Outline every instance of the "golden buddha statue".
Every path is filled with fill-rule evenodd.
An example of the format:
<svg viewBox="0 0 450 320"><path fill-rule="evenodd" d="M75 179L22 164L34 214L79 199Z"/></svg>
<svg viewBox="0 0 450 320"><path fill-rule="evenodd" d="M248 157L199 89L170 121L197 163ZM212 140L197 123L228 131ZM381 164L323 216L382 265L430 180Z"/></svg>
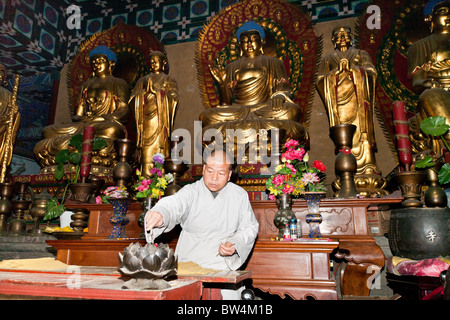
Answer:
<svg viewBox="0 0 450 320"><path fill-rule="evenodd" d="M237 31L241 53L241 57L228 64L225 68L215 65L210 67L210 71L220 91L220 104L215 108L211 108L202 112L200 116L204 132L210 129L216 129L222 133L224 144L227 139L226 133L227 129L241 129L244 140L237 143L245 144L255 142L259 130L284 129L287 136L304 143L308 138L308 134L305 128L299 123L301 114L300 107L291 100L291 90L283 63L279 59L264 55L263 48L265 41L265 30L253 20L243 24Z"/></svg>
<svg viewBox="0 0 450 320"><path fill-rule="evenodd" d="M59 150L66 149L72 136L78 134L83 133L85 126L93 126L95 130L95 135L104 138L108 146L99 151L93 153L92 162L93 166L113 168L116 153L114 147L114 140L126 137L126 124L130 115L128 104L130 93L129 87L126 81L111 75L117 59L115 53L106 46L98 46L90 52L89 57L93 74L83 85L80 91L72 118L72 122L59 125L49 125L43 129L44 139L38 142L34 149L35 156L43 168L42 172L46 172L50 166L55 165L55 156Z"/></svg>
<svg viewBox="0 0 450 320"><path fill-rule="evenodd" d="M358 49L352 47L352 36L350 27L338 27L333 29L331 39L334 45L335 50L321 61L317 83L318 91L327 111L330 127L340 124L352 124L357 127L353 137L352 153L355 157L357 162L357 171L355 177L355 184L360 195L371 197L388 193L382 189L387 185L377 166L375 156L376 146L374 128L374 122L375 90L377 75L376 69L369 55L366 51ZM339 181L335 180L332 187L339 190Z"/></svg>
<svg viewBox="0 0 450 320"><path fill-rule="evenodd" d="M21 115L19 112L17 104L15 100L17 97L14 98L12 93L2 86L6 81L7 71L4 65L0 64L0 123L3 125L0 125L0 165L1 169L0 178L0 183L5 182L6 175L6 171L9 166L10 165L13 153L13 149L20 123ZM18 82L16 81L14 90L17 91Z"/></svg>
<svg viewBox="0 0 450 320"><path fill-rule="evenodd" d="M410 135L412 143L413 152L416 158L424 154L430 153L439 158L442 154L442 147L439 139L431 139L421 132L420 127L420 122L427 117L436 116L444 116L450 125L450 21L450 1L431 1L424 7L425 21L431 23L431 35L417 41L411 45L408 51L408 74L412 81L412 85L413 91L420 95L417 107L417 114L409 119ZM450 133L446 133L445 139L450 141Z"/></svg>
<svg viewBox="0 0 450 320"><path fill-rule="evenodd" d="M135 115L137 131L137 147L139 151L141 168L141 174L144 176L150 176L150 171L152 167L152 158L155 153L162 153L166 157L170 157L170 138L173 126L175 113L179 100L177 85L176 81L168 76L169 68L167 57L161 51L154 51L149 55L150 63L150 74L139 79L132 91L129 104Z"/></svg>

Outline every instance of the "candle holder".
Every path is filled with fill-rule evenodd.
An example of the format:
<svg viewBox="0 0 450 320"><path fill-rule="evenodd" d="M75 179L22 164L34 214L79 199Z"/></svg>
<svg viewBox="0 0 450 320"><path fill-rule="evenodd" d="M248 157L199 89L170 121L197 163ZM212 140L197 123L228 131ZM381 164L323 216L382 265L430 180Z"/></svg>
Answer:
<svg viewBox="0 0 450 320"><path fill-rule="evenodd" d="M16 235L20 235L25 233L26 231L26 223L24 219L24 214L25 212L29 207L32 201L28 200L19 200L15 199L11 201L12 203L12 207L15 217L11 222L9 226L9 230L11 234Z"/></svg>
<svg viewBox="0 0 450 320"><path fill-rule="evenodd" d="M96 188L92 196L91 197L89 202L92 203L96 203L96 197L100 195L105 182L105 179L103 179L97 176L93 175L91 175L88 180L88 182L93 184L97 187Z"/></svg>
<svg viewBox="0 0 450 320"><path fill-rule="evenodd" d="M15 183L16 195L17 199L22 200L24 200L28 197L26 195L28 191L31 195L33 195L33 191L31 187L30 186L30 182L26 181L16 181Z"/></svg>
<svg viewBox="0 0 450 320"><path fill-rule="evenodd" d="M91 183L85 183L81 182L79 183L75 183L69 184L69 187L72 193L72 198L73 200L85 203L88 202L91 197L96 189L97 188L95 184Z"/></svg>
<svg viewBox="0 0 450 320"><path fill-rule="evenodd" d="M75 208L71 209L67 209L73 212L72 216L71 214L71 219L74 220L70 223L70 227L77 233L83 233L83 231L88 225L89 212L87 209L81 208Z"/></svg>
<svg viewBox="0 0 450 320"><path fill-rule="evenodd" d="M132 140L126 139L117 139L114 143L116 151L118 155L118 161L114 167L113 172L113 178L118 188L119 187L127 187L128 183L131 181L133 172L130 164L129 163L132 157L135 153L136 147L136 142Z"/></svg>
<svg viewBox="0 0 450 320"><path fill-rule="evenodd" d="M401 204L403 206L401 207L412 208L422 207L423 205L422 200L421 202L422 187L425 182L426 177L426 173L423 171L404 171L402 172L398 172L393 174L393 178L399 187L401 192L404 199Z"/></svg>
<svg viewBox="0 0 450 320"><path fill-rule="evenodd" d="M7 221L11 214L12 207L11 198L13 194L14 190L14 185L10 183L0 183L0 233L6 233L7 231Z"/></svg>
<svg viewBox="0 0 450 320"><path fill-rule="evenodd" d="M175 160L170 159L166 159L164 163L164 168L165 172L171 173L173 176L173 181L170 185L169 184L165 190L165 195L172 195L179 191L182 187L178 185L178 181L179 177L182 177L188 168L187 165L179 160L178 160L176 164Z"/></svg>
<svg viewBox="0 0 450 320"><path fill-rule="evenodd" d="M34 223L34 227L32 233L33 234L41 234L42 232L39 227L40 220L45 216L46 212L46 206L47 202L52 198L46 189L45 189L37 196L36 196L32 202L31 207L29 211L31 216L33 217Z"/></svg>
<svg viewBox="0 0 450 320"><path fill-rule="evenodd" d="M330 128L330 135L338 152L335 161L335 170L337 177L337 181L335 181L334 186L336 190L334 196L340 198L349 198L356 197L357 191L354 177L357 170L357 164L355 156L351 152L353 136L357 126L350 124L339 124Z"/></svg>
<svg viewBox="0 0 450 320"><path fill-rule="evenodd" d="M182 177L189 167L185 164L179 156L178 145L180 141L180 136L173 136L171 143L172 147L171 150L171 158L165 160L163 165L165 173L171 173L173 176L173 181L165 190L165 195L172 195L179 191L182 187L178 183L178 178Z"/></svg>

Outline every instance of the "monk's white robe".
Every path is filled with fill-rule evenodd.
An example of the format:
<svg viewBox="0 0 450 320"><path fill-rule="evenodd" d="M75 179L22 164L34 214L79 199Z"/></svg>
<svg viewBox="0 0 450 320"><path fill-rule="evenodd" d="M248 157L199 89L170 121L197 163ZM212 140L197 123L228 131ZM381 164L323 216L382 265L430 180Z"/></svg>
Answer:
<svg viewBox="0 0 450 320"><path fill-rule="evenodd" d="M182 228L175 252L180 262L192 261L205 268L210 268L220 270L237 270L247 259L253 247L257 234L259 226L250 203L247 192L242 188L230 182L221 190L215 198L202 179L196 182L185 186L174 195L162 198L158 202L151 210L161 213L164 218L164 224L160 227L153 230L155 238L164 232L168 232L174 228L176 224L180 224ZM235 244L236 251L234 255L225 257L217 254L220 244L227 241Z"/></svg>

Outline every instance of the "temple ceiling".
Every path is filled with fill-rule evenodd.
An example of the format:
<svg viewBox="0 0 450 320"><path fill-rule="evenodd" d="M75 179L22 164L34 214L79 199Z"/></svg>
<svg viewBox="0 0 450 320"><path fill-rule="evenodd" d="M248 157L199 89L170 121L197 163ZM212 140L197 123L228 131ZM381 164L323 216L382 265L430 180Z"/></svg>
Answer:
<svg viewBox="0 0 450 320"><path fill-rule="evenodd" d="M52 99L56 99L54 81L59 79L59 72L76 54L83 43L93 35L111 28L120 22L141 27L155 35L164 45L197 40L199 33L207 21L222 9L240 1L234 0L172 0L168 1L156 0L149 1L137 0L0 0L0 62L8 68L9 80L9 89L12 89L13 74L21 74L21 80L19 90L19 108L22 118L18 141L14 153L32 158L32 149L36 140L39 140L42 127L48 124ZM287 2L298 6L309 14L314 22L320 22L356 16L360 15L368 0L303 0ZM70 6L80 11L68 10Z"/></svg>
<svg viewBox="0 0 450 320"><path fill-rule="evenodd" d="M18 73L28 76L38 73L50 73L55 70L59 71L76 53L80 45L93 34L109 29L120 21L128 24L142 27L152 32L162 43L167 44L190 41L195 41L205 22L223 8L240 1L234 0L208 1L200 0L175 0L169 1L155 0L151 1L125 0L108 1L102 0L93 1L81 0L0 0L0 63L4 64L11 73ZM358 15L368 0L319 0L317 1L287 1L297 5L311 14L312 20L318 22ZM78 6L80 15L79 20L79 27L73 24L76 12L66 10L72 5Z"/></svg>

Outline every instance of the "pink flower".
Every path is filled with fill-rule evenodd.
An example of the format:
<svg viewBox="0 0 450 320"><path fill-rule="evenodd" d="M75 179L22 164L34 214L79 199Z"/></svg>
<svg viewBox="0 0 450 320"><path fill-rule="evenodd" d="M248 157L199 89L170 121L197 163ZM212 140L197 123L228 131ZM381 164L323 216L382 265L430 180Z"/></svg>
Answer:
<svg viewBox="0 0 450 320"><path fill-rule="evenodd" d="M285 167L289 168L292 172L292 173L296 173L296 170L293 165L289 163L285 163Z"/></svg>
<svg viewBox="0 0 450 320"><path fill-rule="evenodd" d="M151 185L152 181L151 179L145 179L141 181L141 186L147 186Z"/></svg>
<svg viewBox="0 0 450 320"><path fill-rule="evenodd" d="M286 141L285 146L285 148L296 148L294 147L298 146L299 142L297 140L289 139L290 140Z"/></svg>
<svg viewBox="0 0 450 320"><path fill-rule="evenodd" d="M273 194L269 194L268 198L270 199L268 200L274 201L275 200L275 196Z"/></svg>
<svg viewBox="0 0 450 320"><path fill-rule="evenodd" d="M142 184L136 189L141 192L142 192L149 189L148 185L142 185Z"/></svg>
<svg viewBox="0 0 450 320"><path fill-rule="evenodd" d="M315 173L308 172L303 174L302 179L301 179L303 184L306 185L309 183L313 184L319 182L320 182L320 180L316 173Z"/></svg>
<svg viewBox="0 0 450 320"><path fill-rule="evenodd" d="M160 177L162 176L161 170L158 168L153 168L150 170L150 174L157 174L159 178Z"/></svg>
<svg viewBox="0 0 450 320"><path fill-rule="evenodd" d="M293 160L297 160L302 161L303 157L304 153L305 155L305 150L302 148L298 148L300 149L290 149L285 152L281 155L281 158L284 159L291 161Z"/></svg>
<svg viewBox="0 0 450 320"><path fill-rule="evenodd" d="M284 177L283 179L283 175L275 175L272 180L272 182L275 188L279 186L283 183Z"/></svg>
<svg viewBox="0 0 450 320"><path fill-rule="evenodd" d="M102 198L99 196L98 196L95 198L96 204L101 204L102 202Z"/></svg>
<svg viewBox="0 0 450 320"><path fill-rule="evenodd" d="M287 185L283 188L282 192L285 194L288 194L293 192L295 188L296 187Z"/></svg>

